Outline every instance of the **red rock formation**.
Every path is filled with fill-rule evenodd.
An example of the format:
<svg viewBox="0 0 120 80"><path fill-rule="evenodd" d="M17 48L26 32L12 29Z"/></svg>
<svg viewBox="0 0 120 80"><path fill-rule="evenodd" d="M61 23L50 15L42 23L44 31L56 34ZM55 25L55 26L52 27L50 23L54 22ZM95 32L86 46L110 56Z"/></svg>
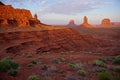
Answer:
<svg viewBox="0 0 120 80"><path fill-rule="evenodd" d="M78 33L80 32L76 32L76 31L69 28L60 28L62 29L47 30L39 31L35 31L17 32L0 33L0 40L1 38L0 43L2 45L6 45L4 44L10 43L14 41L18 43L17 44L15 43L16 44L12 43L14 44L9 44L9 47L5 50L9 53L20 53L20 51L24 50L28 50L32 49L32 51L36 51L36 53L53 52L69 51L74 50L74 51L85 50L92 50L96 49L98 45L98 41L91 36L89 35L83 35ZM2 43L5 41L6 41L6 43ZM32 45L31 47L29 46ZM7 44L6 46L8 46ZM19 42L20 41L22 42ZM36 47L33 47L34 46Z"/></svg>
<svg viewBox="0 0 120 80"><path fill-rule="evenodd" d="M88 19L85 15L84 17L83 24L88 24Z"/></svg>
<svg viewBox="0 0 120 80"><path fill-rule="evenodd" d="M75 24L73 19L72 18L67 26L72 27L76 26L76 24Z"/></svg>
<svg viewBox="0 0 120 80"><path fill-rule="evenodd" d="M4 19L0 21L1 24L4 25L8 25L8 23L7 19Z"/></svg>
<svg viewBox="0 0 120 80"><path fill-rule="evenodd" d="M37 14L34 14L34 19L37 20L39 20L37 18Z"/></svg>
<svg viewBox="0 0 120 80"><path fill-rule="evenodd" d="M0 0L0 5L5 5L1 2Z"/></svg>
<svg viewBox="0 0 120 80"><path fill-rule="evenodd" d="M102 20L101 25L103 27L111 27L111 24L110 19L106 18Z"/></svg>
<svg viewBox="0 0 120 80"><path fill-rule="evenodd" d="M15 9L10 5L5 5L2 3L0 3L1 4L0 7L0 25L6 25L6 24L18 26L29 26L31 25L29 24L37 21L38 23L39 19L38 21L37 16L36 14L34 18L33 18L30 11L25 9ZM13 22L14 21L16 22Z"/></svg>
<svg viewBox="0 0 120 80"><path fill-rule="evenodd" d="M93 28L94 26L88 23L88 19L85 15L83 21L82 26L83 26L87 28Z"/></svg>

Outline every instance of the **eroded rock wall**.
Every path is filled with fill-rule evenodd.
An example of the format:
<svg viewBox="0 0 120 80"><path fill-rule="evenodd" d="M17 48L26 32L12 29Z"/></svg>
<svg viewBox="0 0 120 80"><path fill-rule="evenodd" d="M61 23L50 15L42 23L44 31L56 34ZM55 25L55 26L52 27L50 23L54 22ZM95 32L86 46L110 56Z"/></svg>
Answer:
<svg viewBox="0 0 120 80"><path fill-rule="evenodd" d="M22 9L17 9L19 8L16 9L14 8L10 5L6 5L0 4L0 26L5 26L9 25L16 26L31 26L32 24L32 26L36 24L39 24L41 22L37 19L37 15L35 15L35 18L33 18L31 13L30 10Z"/></svg>

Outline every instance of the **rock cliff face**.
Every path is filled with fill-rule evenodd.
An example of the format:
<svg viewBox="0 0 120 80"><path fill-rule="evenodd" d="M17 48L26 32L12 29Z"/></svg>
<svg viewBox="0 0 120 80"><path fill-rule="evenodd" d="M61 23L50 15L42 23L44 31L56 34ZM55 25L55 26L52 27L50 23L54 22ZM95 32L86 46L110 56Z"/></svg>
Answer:
<svg viewBox="0 0 120 80"><path fill-rule="evenodd" d="M106 18L102 20L101 25L103 27L111 27L111 24L110 19Z"/></svg>
<svg viewBox="0 0 120 80"><path fill-rule="evenodd" d="M83 26L87 28L93 28L94 26L88 23L88 18L85 16L84 16L82 25L80 26Z"/></svg>
<svg viewBox="0 0 120 80"><path fill-rule="evenodd" d="M39 21L40 20L36 19L37 17L34 19L32 16L30 11L25 9L15 9L10 5L4 5L1 1L0 8L0 25L4 26L6 25L10 25L14 26L12 25L17 26L29 26L33 24L34 22L37 23L35 22L39 23Z"/></svg>
<svg viewBox="0 0 120 80"><path fill-rule="evenodd" d="M75 20L70 20L68 25L67 26L71 27L75 27L76 25L74 21Z"/></svg>
<svg viewBox="0 0 120 80"><path fill-rule="evenodd" d="M4 45L4 48L2 46L1 49L4 49L5 49L7 53L17 53L21 54L22 52L26 53L30 52L37 53L52 52L54 53L55 52L59 52L57 53L61 52L70 51L74 50L72 51L89 50L95 50L95 47L96 49L98 45L98 41L91 36L89 35L82 35L75 31L71 29L67 28L63 28L63 29L45 30L41 31L36 31L20 32L15 32L1 33L0 36L0 42L1 46ZM6 48L5 46L6 44Z"/></svg>

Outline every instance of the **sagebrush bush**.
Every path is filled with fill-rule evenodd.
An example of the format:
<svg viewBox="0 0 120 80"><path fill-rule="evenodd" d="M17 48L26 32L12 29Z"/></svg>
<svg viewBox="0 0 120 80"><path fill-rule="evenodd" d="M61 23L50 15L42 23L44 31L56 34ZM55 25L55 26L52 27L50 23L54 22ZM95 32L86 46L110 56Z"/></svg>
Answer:
<svg viewBox="0 0 120 80"><path fill-rule="evenodd" d="M68 66L73 69L75 70L79 70L82 69L83 65L84 64L78 63L74 64L76 63L68 63Z"/></svg>
<svg viewBox="0 0 120 80"><path fill-rule="evenodd" d="M48 69L48 65L44 64L39 67L43 70L47 70Z"/></svg>
<svg viewBox="0 0 120 80"><path fill-rule="evenodd" d="M33 67L35 64L30 63L29 65L28 63L28 67Z"/></svg>
<svg viewBox="0 0 120 80"><path fill-rule="evenodd" d="M13 60L10 59L12 58L6 57L0 60L0 71L5 72L9 72L7 73L11 76L14 76L14 78L17 74L17 70L19 66L19 64L18 63L13 61Z"/></svg>
<svg viewBox="0 0 120 80"><path fill-rule="evenodd" d="M68 63L68 65L70 68L74 68L75 66L75 64L73 63Z"/></svg>
<svg viewBox="0 0 120 80"><path fill-rule="evenodd" d="M70 53L72 53L72 54L76 52L73 50L71 50Z"/></svg>
<svg viewBox="0 0 120 80"><path fill-rule="evenodd" d="M116 67L115 70L116 72L120 73L120 67Z"/></svg>
<svg viewBox="0 0 120 80"><path fill-rule="evenodd" d="M80 70L76 73L78 73L78 75L82 76L86 76L87 74L88 73L84 70Z"/></svg>
<svg viewBox="0 0 120 80"><path fill-rule="evenodd" d="M0 60L0 71L7 71L11 69L16 69L20 66L19 65L18 63L11 60L11 59L7 57L5 58L4 58Z"/></svg>
<svg viewBox="0 0 120 80"><path fill-rule="evenodd" d="M67 74L66 76L66 80L76 80L76 77L70 74Z"/></svg>
<svg viewBox="0 0 120 80"><path fill-rule="evenodd" d="M14 76L14 78L17 74L19 72L15 69L10 69L9 71L8 69L8 73L10 76Z"/></svg>
<svg viewBox="0 0 120 80"><path fill-rule="evenodd" d="M120 64L120 56L118 56L114 58L112 62L114 63L112 64Z"/></svg>
<svg viewBox="0 0 120 80"><path fill-rule="evenodd" d="M58 72L60 70L55 66L50 66L48 69L48 71L53 72Z"/></svg>
<svg viewBox="0 0 120 80"><path fill-rule="evenodd" d="M28 54L24 57L30 58L34 56L32 54Z"/></svg>
<svg viewBox="0 0 120 80"><path fill-rule="evenodd" d="M66 61L66 59L64 58L54 58L53 60L52 58L52 63L58 64Z"/></svg>
<svg viewBox="0 0 120 80"><path fill-rule="evenodd" d="M36 75L32 75L28 77L28 80L39 80L39 77Z"/></svg>
<svg viewBox="0 0 120 80"><path fill-rule="evenodd" d="M100 60L97 60L93 62L93 65L103 67L107 67L107 66L104 62Z"/></svg>
<svg viewBox="0 0 120 80"><path fill-rule="evenodd" d="M37 62L33 60L30 62L33 64L37 64Z"/></svg>
<svg viewBox="0 0 120 80"><path fill-rule="evenodd" d="M99 80L110 80L112 77L113 76L109 73L105 72L101 72L97 74L99 75L98 76Z"/></svg>

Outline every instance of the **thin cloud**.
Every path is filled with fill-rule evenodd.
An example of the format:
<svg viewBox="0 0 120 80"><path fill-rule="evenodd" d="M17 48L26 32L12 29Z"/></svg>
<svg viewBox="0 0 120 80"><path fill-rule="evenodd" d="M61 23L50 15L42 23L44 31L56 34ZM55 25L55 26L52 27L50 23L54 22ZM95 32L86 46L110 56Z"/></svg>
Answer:
<svg viewBox="0 0 120 80"><path fill-rule="evenodd" d="M44 6L46 5L46 1L42 0L44 1L41 1L41 5Z"/></svg>
<svg viewBox="0 0 120 80"><path fill-rule="evenodd" d="M84 12L90 11L97 8L95 7L98 6L113 4L111 3L113 2L108 2L98 1L84 0L62 0L60 1L56 1L56 4L54 4L47 8L43 10L44 12L48 13L52 13L67 14L74 14Z"/></svg>
<svg viewBox="0 0 120 80"><path fill-rule="evenodd" d="M29 0L29 2L33 2L33 0Z"/></svg>

